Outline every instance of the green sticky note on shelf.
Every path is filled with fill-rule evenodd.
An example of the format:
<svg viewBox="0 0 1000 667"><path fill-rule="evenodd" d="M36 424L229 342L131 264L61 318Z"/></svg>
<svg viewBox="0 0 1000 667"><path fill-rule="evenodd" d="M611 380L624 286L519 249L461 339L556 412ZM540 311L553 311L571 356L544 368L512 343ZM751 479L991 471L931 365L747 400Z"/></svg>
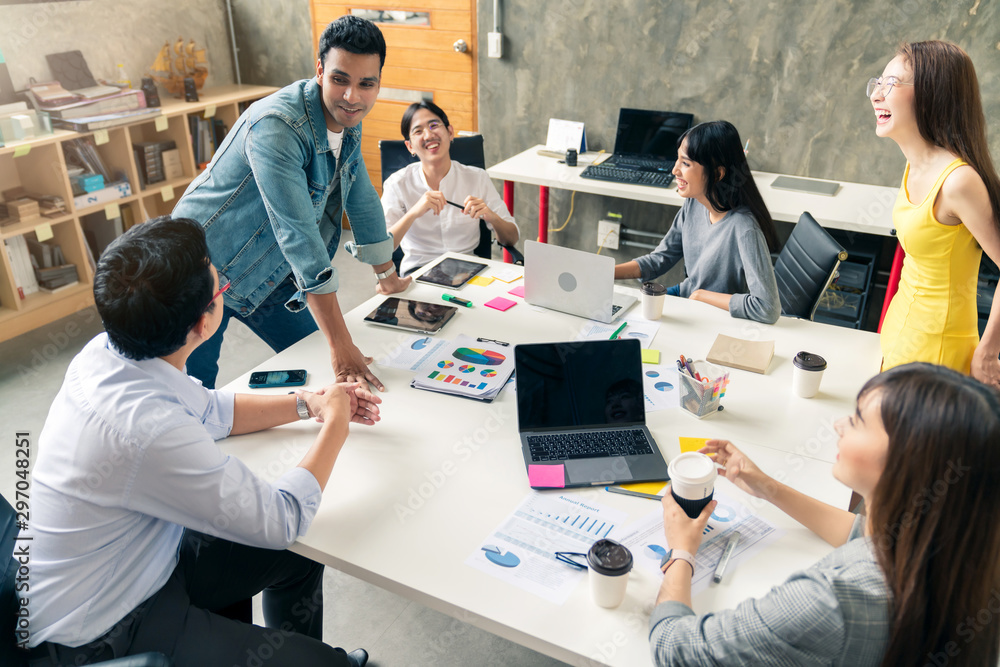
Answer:
<svg viewBox="0 0 1000 667"><path fill-rule="evenodd" d="M168 127L168 118L164 116L158 116L155 121L155 128L157 132L167 131Z"/></svg>
<svg viewBox="0 0 1000 667"><path fill-rule="evenodd" d="M54 236L51 225L47 224L43 224L38 226L34 229L38 242L43 242L50 239Z"/></svg>
<svg viewBox="0 0 1000 667"><path fill-rule="evenodd" d="M649 349L641 349L641 359L642 363L651 364L655 365L659 363L661 354L659 350Z"/></svg>
<svg viewBox="0 0 1000 667"><path fill-rule="evenodd" d="M94 132L94 140L96 145L101 145L109 142L109 133L107 129L101 129Z"/></svg>
<svg viewBox="0 0 1000 667"><path fill-rule="evenodd" d="M14 149L13 157L16 158L21 157L26 155L30 152L31 148L30 144L26 145L19 146Z"/></svg>
<svg viewBox="0 0 1000 667"><path fill-rule="evenodd" d="M105 208L105 214L107 219L110 220L115 218L120 217L120 208L118 202L112 202L114 203L107 204Z"/></svg>
<svg viewBox="0 0 1000 667"><path fill-rule="evenodd" d="M171 201L174 197L174 190L172 186L165 186L161 188L161 196L164 202Z"/></svg>
<svg viewBox="0 0 1000 667"><path fill-rule="evenodd" d="M682 453L693 452L697 452L707 444L709 438L678 437L681 454Z"/></svg>
<svg viewBox="0 0 1000 667"><path fill-rule="evenodd" d="M204 118L208 119L214 117L216 113L216 105L212 104L207 106L204 112Z"/></svg>

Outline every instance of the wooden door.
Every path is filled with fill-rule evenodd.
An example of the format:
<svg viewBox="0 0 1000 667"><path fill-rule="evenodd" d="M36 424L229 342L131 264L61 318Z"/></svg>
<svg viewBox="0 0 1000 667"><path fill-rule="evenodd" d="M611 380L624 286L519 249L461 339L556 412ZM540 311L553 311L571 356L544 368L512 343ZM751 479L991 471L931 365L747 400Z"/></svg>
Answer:
<svg viewBox="0 0 1000 667"><path fill-rule="evenodd" d="M381 194L381 176L378 141L382 139L402 139L399 128L401 116L408 105L422 97L429 98L446 112L455 131L478 131L477 88L477 29L475 0L369 0L354 3L325 0L311 0L314 45L318 45L319 36L330 22L345 14L368 10L391 12L398 18L405 18L409 23L393 23L375 19L386 40L387 54L383 70L379 100L363 122L362 152L372 182ZM466 43L466 50L458 53L454 46L460 39ZM427 15L413 17L418 13Z"/></svg>

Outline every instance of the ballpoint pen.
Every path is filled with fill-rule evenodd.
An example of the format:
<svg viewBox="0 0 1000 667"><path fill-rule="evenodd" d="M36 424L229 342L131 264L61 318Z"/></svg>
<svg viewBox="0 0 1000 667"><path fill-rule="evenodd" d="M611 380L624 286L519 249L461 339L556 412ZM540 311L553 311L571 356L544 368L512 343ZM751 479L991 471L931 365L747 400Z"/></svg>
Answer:
<svg viewBox="0 0 1000 667"><path fill-rule="evenodd" d="M609 340L615 340L618 336L627 326L627 322L623 322L614 333L610 336Z"/></svg>
<svg viewBox="0 0 1000 667"><path fill-rule="evenodd" d="M663 496L624 489L613 486L606 486L605 489L608 492L637 497L658 500L662 500Z"/></svg>
<svg viewBox="0 0 1000 667"><path fill-rule="evenodd" d="M721 559L717 566L713 576L714 583L720 583L727 565L731 557L735 550L740 538L740 533L734 531L730 536Z"/></svg>
<svg viewBox="0 0 1000 667"><path fill-rule="evenodd" d="M465 207L459 204L446 200L446 203L453 206L458 208L464 210Z"/></svg>

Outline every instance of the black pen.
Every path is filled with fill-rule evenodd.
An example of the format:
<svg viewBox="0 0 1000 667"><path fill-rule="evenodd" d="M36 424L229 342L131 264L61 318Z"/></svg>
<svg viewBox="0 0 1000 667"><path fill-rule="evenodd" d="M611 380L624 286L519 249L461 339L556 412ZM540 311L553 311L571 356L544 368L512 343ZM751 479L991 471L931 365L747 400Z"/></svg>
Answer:
<svg viewBox="0 0 1000 667"><path fill-rule="evenodd" d="M458 208L464 211L465 206L446 200L446 203Z"/></svg>
<svg viewBox="0 0 1000 667"><path fill-rule="evenodd" d="M634 491L614 486L606 486L605 489L608 492L631 496L656 500L662 500L663 496Z"/></svg>

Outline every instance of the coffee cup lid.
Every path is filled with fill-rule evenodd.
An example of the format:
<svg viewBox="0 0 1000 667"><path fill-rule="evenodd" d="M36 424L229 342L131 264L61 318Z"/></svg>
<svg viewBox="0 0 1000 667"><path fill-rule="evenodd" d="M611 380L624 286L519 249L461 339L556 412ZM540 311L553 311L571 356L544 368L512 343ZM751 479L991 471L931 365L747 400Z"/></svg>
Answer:
<svg viewBox="0 0 1000 667"><path fill-rule="evenodd" d="M697 452L686 452L672 459L668 467L668 473L671 479L689 484L704 484L714 479L717 474L716 464L711 458L704 454Z"/></svg>
<svg viewBox="0 0 1000 667"><path fill-rule="evenodd" d="M586 555L589 568L603 575L618 576L628 572L632 569L633 558L629 549L616 541L605 538L594 543Z"/></svg>
<svg viewBox="0 0 1000 667"><path fill-rule="evenodd" d="M822 356L803 351L801 351L793 358L793 365L798 368L809 371L819 371L824 370L827 366L827 362Z"/></svg>
<svg viewBox="0 0 1000 667"><path fill-rule="evenodd" d="M655 282L643 282L640 289L641 293L648 295L655 296L666 294L667 288Z"/></svg>

